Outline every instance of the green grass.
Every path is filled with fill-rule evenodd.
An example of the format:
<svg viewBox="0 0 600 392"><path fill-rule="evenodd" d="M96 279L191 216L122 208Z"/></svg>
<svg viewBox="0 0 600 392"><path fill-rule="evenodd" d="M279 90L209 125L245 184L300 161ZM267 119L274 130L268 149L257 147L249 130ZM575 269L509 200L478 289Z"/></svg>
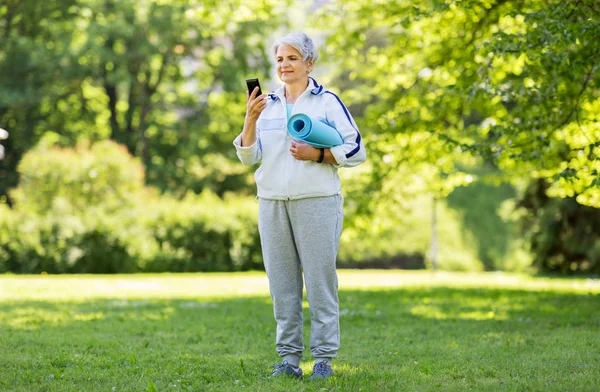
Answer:
<svg viewBox="0 0 600 392"><path fill-rule="evenodd" d="M274 344L275 325L265 276L261 273L221 274L78 276L0 276L0 390L17 391L244 391L482 391L600 391L600 281L591 279L555 279L493 273L466 274L384 271L340 271L340 295L342 347L334 366L336 378L318 382L268 378L270 366L277 361ZM312 368L308 348L302 367L307 376ZM310 321L305 308L305 339L308 343Z"/></svg>

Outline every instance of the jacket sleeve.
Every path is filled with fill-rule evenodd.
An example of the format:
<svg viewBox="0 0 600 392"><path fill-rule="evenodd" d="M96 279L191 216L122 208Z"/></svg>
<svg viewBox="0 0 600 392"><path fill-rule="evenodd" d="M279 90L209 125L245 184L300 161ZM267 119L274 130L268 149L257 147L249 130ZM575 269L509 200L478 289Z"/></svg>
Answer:
<svg viewBox="0 0 600 392"><path fill-rule="evenodd" d="M242 142L241 133L234 139L233 144L235 146L237 155L241 162L246 165L252 165L261 161L262 159L262 146L260 140L260 132L257 120L256 133L256 141L250 146L242 146Z"/></svg>
<svg viewBox="0 0 600 392"><path fill-rule="evenodd" d="M342 145L330 148L330 150L338 164L336 167L351 167L359 165L366 160L366 153L361 134L349 111L338 96L326 90L325 95L326 101L326 106L327 122L339 132L345 142Z"/></svg>

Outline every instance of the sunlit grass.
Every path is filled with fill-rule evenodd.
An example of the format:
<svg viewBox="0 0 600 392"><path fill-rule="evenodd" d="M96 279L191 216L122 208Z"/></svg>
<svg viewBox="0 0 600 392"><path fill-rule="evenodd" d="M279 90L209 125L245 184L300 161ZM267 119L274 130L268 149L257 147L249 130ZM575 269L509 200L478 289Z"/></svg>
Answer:
<svg viewBox="0 0 600 392"><path fill-rule="evenodd" d="M128 275L0 275L0 301L13 300L80 300L98 298L211 298L228 298L245 296L268 295L268 287L266 275L260 272L251 272L238 274L219 273L199 274L150 274ZM581 292L600 293L600 279L584 278L575 279L537 278L525 274L487 273L462 273L417 271L340 270L340 290L355 289L374 290L421 287L489 288L515 289L528 291Z"/></svg>
<svg viewBox="0 0 600 392"><path fill-rule="evenodd" d="M142 391L154 384L157 390L234 391L334 390L339 391L508 390L598 391L600 387L600 282L596 279L535 278L524 275L493 273L474 274L388 271L340 271L340 311L343 345L335 365L336 378L323 382L268 379L270 365L278 361L273 349L275 328L265 273L120 275L112 276L0 276L0 370L0 390L35 391ZM308 309L305 302L305 341L308 346L310 323ZM310 353L307 347L303 369L306 375L311 371Z"/></svg>

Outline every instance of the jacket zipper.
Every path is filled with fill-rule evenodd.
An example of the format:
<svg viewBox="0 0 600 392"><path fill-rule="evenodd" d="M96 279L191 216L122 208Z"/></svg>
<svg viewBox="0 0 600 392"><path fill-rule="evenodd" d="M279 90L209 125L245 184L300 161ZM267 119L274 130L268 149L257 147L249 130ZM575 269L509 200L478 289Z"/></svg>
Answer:
<svg viewBox="0 0 600 392"><path fill-rule="evenodd" d="M285 174L286 172L285 180L286 192L285 190L286 196L286 200L290 201L289 188L289 176L287 175L289 168L289 157L287 158L285 162ZM284 102L284 97L280 97L280 100L282 104L283 108L284 118L286 119L285 124L285 145L287 149L287 142L288 138L287 129L287 111L286 102Z"/></svg>
<svg viewBox="0 0 600 392"><path fill-rule="evenodd" d="M286 177L285 181L286 187L286 200L290 201L291 199L289 192L289 175L287 175L289 171L289 159L287 159L285 163L285 169ZM279 96L281 102L283 106L284 118L286 118L285 126L286 140L290 140L287 138L290 138L287 133L287 106L286 108L287 103ZM305 94L310 92L310 89L304 91L304 93L298 98L294 104L294 109L290 116L293 116L296 108L297 103L302 99Z"/></svg>

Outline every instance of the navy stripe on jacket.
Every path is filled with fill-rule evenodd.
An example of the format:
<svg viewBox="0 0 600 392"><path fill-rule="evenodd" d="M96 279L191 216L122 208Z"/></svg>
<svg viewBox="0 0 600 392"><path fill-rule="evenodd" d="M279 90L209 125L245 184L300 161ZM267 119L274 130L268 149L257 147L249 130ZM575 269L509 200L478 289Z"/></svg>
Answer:
<svg viewBox="0 0 600 392"><path fill-rule="evenodd" d="M356 140L355 141L357 145L353 150L346 154L346 158L349 158L355 155L360 149L361 136L359 131L353 122L347 109L339 97L335 94L329 91L325 91L325 93L328 93L334 96L337 100L343 109L346 116L352 127L356 130L357 134Z"/></svg>

